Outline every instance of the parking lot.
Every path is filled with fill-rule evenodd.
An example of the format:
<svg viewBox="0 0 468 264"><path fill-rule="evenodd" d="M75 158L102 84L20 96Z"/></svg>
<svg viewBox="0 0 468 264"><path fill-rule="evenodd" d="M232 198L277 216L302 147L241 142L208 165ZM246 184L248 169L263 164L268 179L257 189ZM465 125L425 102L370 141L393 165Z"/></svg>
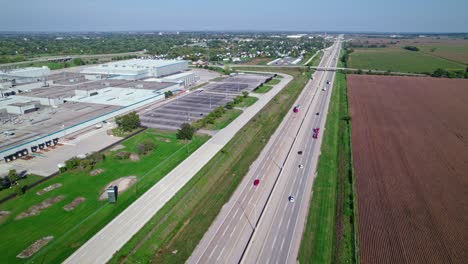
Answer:
<svg viewBox="0 0 468 264"><path fill-rule="evenodd" d="M149 127L163 129L174 130L179 129L182 123L190 123L204 117L217 107L222 106L231 101L243 91L251 92L273 77L273 75L262 75L245 74L225 78L216 82L213 82L203 87L202 89L181 97L163 106L156 108L144 113L140 116L142 125Z"/></svg>
<svg viewBox="0 0 468 264"><path fill-rule="evenodd" d="M236 97L230 94L224 95L202 91L200 92L195 92L177 99L170 103L145 113L140 118L143 126L163 129L176 130L184 123L190 123L204 117L217 107L223 106L234 98Z"/></svg>

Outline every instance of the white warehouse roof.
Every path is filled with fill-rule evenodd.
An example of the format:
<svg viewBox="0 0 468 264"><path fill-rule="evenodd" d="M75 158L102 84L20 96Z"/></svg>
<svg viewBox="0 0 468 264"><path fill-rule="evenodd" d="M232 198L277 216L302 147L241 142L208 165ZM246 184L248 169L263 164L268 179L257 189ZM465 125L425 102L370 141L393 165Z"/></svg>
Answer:
<svg viewBox="0 0 468 264"><path fill-rule="evenodd" d="M29 67L10 70L4 70L0 71L0 77L13 78L17 77L21 78L35 78L42 77L46 76L50 74L50 69L46 66L42 66L44 67Z"/></svg>

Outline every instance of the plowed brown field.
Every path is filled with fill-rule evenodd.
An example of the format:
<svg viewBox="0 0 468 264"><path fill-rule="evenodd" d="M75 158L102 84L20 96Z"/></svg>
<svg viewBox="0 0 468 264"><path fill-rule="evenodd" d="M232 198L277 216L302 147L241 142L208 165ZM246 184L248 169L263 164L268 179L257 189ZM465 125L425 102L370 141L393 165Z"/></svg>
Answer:
<svg viewBox="0 0 468 264"><path fill-rule="evenodd" d="M468 257L468 80L402 77L350 75L348 81L352 121L352 142L358 201L360 255L362 263L467 263Z"/></svg>

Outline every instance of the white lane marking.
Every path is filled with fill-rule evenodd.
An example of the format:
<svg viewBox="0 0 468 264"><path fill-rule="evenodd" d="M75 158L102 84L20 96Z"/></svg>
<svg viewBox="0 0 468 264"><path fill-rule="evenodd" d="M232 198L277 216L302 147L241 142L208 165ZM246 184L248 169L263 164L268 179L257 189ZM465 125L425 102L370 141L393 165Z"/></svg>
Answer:
<svg viewBox="0 0 468 264"><path fill-rule="evenodd" d="M213 250L210 254L208 258L209 259L210 259L216 250L218 246L219 245L216 245Z"/></svg>
<svg viewBox="0 0 468 264"><path fill-rule="evenodd" d="M236 228L237 230L237 225L235 225L235 227L231 233L230 236L231 238L234 232L235 233Z"/></svg>
<svg viewBox="0 0 468 264"><path fill-rule="evenodd" d="M223 247L218 257L217 256L217 261L221 258L224 251L225 247Z"/></svg>
<svg viewBox="0 0 468 264"><path fill-rule="evenodd" d="M284 217L284 213L283 213L281 218L280 223L278 227L281 227Z"/></svg>
<svg viewBox="0 0 468 264"><path fill-rule="evenodd" d="M286 226L289 227L291 219L290 217L288 220L288 222Z"/></svg>
<svg viewBox="0 0 468 264"><path fill-rule="evenodd" d="M280 252L281 251L284 245L285 241L285 237L284 237L281 244L280 248Z"/></svg>
<svg viewBox="0 0 468 264"><path fill-rule="evenodd" d="M277 240L277 236L275 236L275 237L272 244L271 243L271 247L273 250L276 240Z"/></svg>

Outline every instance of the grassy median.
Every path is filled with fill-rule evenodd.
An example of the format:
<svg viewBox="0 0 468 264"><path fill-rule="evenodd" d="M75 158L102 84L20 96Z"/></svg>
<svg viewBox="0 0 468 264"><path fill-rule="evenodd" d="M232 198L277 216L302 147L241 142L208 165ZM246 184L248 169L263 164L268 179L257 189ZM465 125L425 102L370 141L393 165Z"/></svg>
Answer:
<svg viewBox="0 0 468 264"><path fill-rule="evenodd" d="M289 110L309 79L309 75L296 69L274 69L294 76L293 80L235 135L233 139L218 153L166 204L114 257L110 263L182 263L187 260L224 205L228 200L248 171L250 166L256 159L286 114ZM263 71L262 69L253 67L247 70Z"/></svg>
<svg viewBox="0 0 468 264"><path fill-rule="evenodd" d="M313 187L313 196L311 202L305 231L302 240L299 258L300 263L355 263L354 248L354 206L352 162L350 140L350 122L347 98L347 91L345 74L337 73L327 119L326 126L318 167L318 172Z"/></svg>

